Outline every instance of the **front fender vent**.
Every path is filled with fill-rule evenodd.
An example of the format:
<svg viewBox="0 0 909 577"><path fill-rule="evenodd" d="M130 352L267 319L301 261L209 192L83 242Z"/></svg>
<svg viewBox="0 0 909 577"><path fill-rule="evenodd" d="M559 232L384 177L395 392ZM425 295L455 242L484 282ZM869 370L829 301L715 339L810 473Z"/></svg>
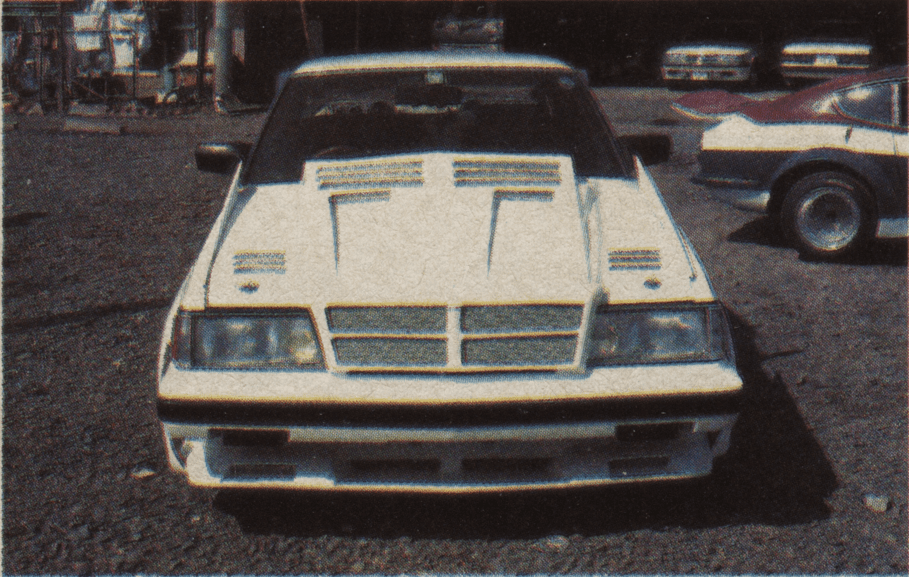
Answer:
<svg viewBox="0 0 909 577"><path fill-rule="evenodd" d="M608 254L610 270L657 270L661 269L661 258L659 249L620 249L616 250L610 250Z"/></svg>

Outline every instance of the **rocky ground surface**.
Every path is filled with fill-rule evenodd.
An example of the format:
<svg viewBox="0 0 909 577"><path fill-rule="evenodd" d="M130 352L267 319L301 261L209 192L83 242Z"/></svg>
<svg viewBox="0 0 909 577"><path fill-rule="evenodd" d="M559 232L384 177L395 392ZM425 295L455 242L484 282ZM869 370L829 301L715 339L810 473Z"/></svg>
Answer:
<svg viewBox="0 0 909 577"><path fill-rule="evenodd" d="M807 262L783 244L770 221L718 204L691 182L702 124L672 115L668 103L677 94L661 89L606 89L598 91L619 133L670 132L676 143L672 159L652 171L675 217L693 241L735 321L741 370L748 383L747 405L734 433L733 450L709 480L692 484L475 497L334 496L299 494L213 492L191 488L167 467L154 407L156 354L164 313L222 205L227 179L195 171L191 149L204 140L250 140L263 120L261 115L232 118L201 114L162 118L115 118L123 135L64 131L63 117L7 116L3 134L3 572L8 574L213 573L557 573L577 572L664 573L907 573L907 243L879 244L848 262Z"/></svg>

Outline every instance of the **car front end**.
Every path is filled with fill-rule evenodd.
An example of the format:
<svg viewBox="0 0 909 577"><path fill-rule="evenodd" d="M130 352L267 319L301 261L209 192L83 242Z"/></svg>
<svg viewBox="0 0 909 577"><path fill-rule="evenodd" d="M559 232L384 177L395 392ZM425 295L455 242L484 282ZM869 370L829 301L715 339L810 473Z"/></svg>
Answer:
<svg viewBox="0 0 909 577"><path fill-rule="evenodd" d="M743 46L718 44L693 44L672 47L665 52L662 59L661 74L664 81L671 82L745 82L753 80L753 65L756 54L752 48Z"/></svg>
<svg viewBox="0 0 909 577"><path fill-rule="evenodd" d="M621 151L578 72L550 58L438 54L325 59L306 64L290 78L252 154L237 170L223 210L173 305L163 334L159 367L158 411L170 464L196 486L362 491L465 492L534 489L689 478L709 474L714 458L726 452L742 395L727 318L691 245L674 224L644 166Z"/></svg>
<svg viewBox="0 0 909 577"><path fill-rule="evenodd" d="M873 51L870 43L854 41L836 41L808 40L789 43L782 48L780 59L780 67L783 78L788 81L824 80L841 75L859 73L869 70L873 64Z"/></svg>

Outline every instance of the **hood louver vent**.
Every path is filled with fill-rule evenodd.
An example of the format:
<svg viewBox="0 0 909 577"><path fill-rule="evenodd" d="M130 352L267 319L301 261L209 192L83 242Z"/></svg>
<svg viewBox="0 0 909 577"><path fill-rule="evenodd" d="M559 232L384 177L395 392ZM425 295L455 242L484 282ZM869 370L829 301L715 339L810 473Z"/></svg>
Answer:
<svg viewBox="0 0 909 577"><path fill-rule="evenodd" d="M339 189L350 190L378 188L409 187L423 186L424 182L423 175L423 161L384 161L350 162L326 165L318 168L316 172L316 177L318 188L324 190L335 190Z"/></svg>
<svg viewBox="0 0 909 577"><path fill-rule="evenodd" d="M661 267L661 262L660 251L656 249L624 249L609 251L609 262L610 270L659 270Z"/></svg>
<svg viewBox="0 0 909 577"><path fill-rule="evenodd" d="M459 187L488 186L555 186L561 184L560 167L558 162L548 161L510 161L506 160L498 161L475 161L457 160L453 163L455 185Z"/></svg>

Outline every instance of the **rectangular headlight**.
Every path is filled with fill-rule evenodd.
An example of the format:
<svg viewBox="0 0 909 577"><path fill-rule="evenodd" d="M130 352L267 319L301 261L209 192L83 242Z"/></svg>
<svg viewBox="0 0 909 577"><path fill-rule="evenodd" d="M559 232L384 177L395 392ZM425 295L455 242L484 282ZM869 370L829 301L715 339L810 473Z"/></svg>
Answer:
<svg viewBox="0 0 909 577"><path fill-rule="evenodd" d="M183 367L219 369L298 369L321 368L323 364L321 349L310 316L305 313L194 314L182 313L177 320L174 338L174 360Z"/></svg>
<svg viewBox="0 0 909 577"><path fill-rule="evenodd" d="M599 311L596 316L591 337L592 345L588 365L593 366L687 362L734 361L730 334L724 311L717 305L649 308L607 309Z"/></svg>
<svg viewBox="0 0 909 577"><path fill-rule="evenodd" d="M744 59L743 55L729 54L720 54L716 56L716 63L721 66L734 66L743 63Z"/></svg>

